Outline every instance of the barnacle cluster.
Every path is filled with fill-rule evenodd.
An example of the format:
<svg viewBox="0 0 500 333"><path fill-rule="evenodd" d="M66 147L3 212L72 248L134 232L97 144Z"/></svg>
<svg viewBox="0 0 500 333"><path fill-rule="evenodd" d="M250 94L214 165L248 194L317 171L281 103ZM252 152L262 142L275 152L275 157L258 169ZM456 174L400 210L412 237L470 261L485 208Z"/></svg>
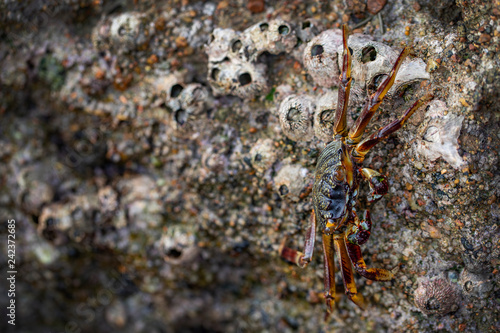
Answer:
<svg viewBox="0 0 500 333"><path fill-rule="evenodd" d="M332 124L337 104L337 90L328 90L321 95L316 97L305 95L290 95L282 101L279 111L280 124L285 135L292 140L296 141L300 140L307 141L311 139L313 132L319 139L327 140L332 138ZM364 90L373 91L379 86L388 75L398 55L398 51L387 45L373 40L371 36L359 34L354 34L349 37L348 44L352 54L352 74L353 84L351 90L351 101L356 104L363 99ZM304 65L316 84L325 88L334 88L339 85L339 77L342 65L342 55L343 49L341 32L338 28L324 31L312 39L304 48L303 59ZM425 70L425 63L419 58L405 59L397 74L394 84L388 93L389 97L409 85L429 78L429 74Z"/></svg>
<svg viewBox="0 0 500 333"><path fill-rule="evenodd" d="M187 83L188 79L185 72L182 71L160 76L152 80L153 90L156 95L160 97L164 104L167 112L166 118L166 122L174 131L174 135L181 137L189 137L194 134L200 132L200 129L206 125L208 120L203 114L211 108L213 100L211 94L205 86L199 83Z"/></svg>
<svg viewBox="0 0 500 333"><path fill-rule="evenodd" d="M282 53L291 53L312 38L317 32L319 24L313 20L309 20L296 27L290 23L278 18L272 20L260 22L248 28L242 32L238 32L231 29L222 29L218 28L213 31L210 43L206 46L206 52L208 56L208 81L216 95L223 95L232 94L244 99L251 99L268 91L267 65L261 61L260 56L265 53L276 55Z"/></svg>

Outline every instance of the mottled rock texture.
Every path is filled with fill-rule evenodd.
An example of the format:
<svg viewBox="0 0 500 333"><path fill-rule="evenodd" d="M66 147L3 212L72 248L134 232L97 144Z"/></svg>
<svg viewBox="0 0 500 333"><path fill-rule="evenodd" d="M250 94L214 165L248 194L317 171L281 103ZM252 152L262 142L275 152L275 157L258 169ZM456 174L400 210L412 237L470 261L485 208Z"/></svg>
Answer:
<svg viewBox="0 0 500 333"><path fill-rule="evenodd" d="M265 1L263 10L249 10L249 1L179 1L1 0L0 5L0 249L0 332L492 332L500 330L499 241L500 210L499 135L500 4L496 1L374 1ZM431 78L401 88L384 102L367 130L375 130L402 113L415 99L430 91L438 103L418 110L403 128L373 149L363 164L389 176L389 193L373 206L366 202L367 186L361 188L358 212L370 209L374 223L371 238L361 249L369 267L399 268L394 281L373 283L356 275L357 287L370 304L364 312L347 300L337 275L339 296L333 313L325 322L322 277L322 252L318 241L312 264L304 270L281 261L277 251L285 236L289 245L300 250L312 207L309 195L317 156L326 143L311 134L307 141L292 141L281 130L278 111L281 101L290 95L322 96L336 87L318 87L302 63L304 46L323 30L340 28L346 22L352 32L370 35L371 39L399 51L405 43L413 48L409 59L422 59ZM265 68L266 90L247 99L211 90L207 46L216 27L241 32L259 22L288 21L282 33L296 33L296 44L261 53L253 61ZM11 218L16 220L16 327L6 324L7 221ZM356 120L367 94L373 92L371 85L357 91L349 110L348 124ZM248 76L242 75L240 85L248 85Z"/></svg>

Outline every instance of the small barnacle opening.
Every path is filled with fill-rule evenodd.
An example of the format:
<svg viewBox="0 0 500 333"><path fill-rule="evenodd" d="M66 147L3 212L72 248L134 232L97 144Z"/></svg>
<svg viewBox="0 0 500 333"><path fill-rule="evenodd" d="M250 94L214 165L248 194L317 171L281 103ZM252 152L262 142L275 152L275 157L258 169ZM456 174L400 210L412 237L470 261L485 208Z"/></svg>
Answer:
<svg viewBox="0 0 500 333"><path fill-rule="evenodd" d="M323 46L318 44L316 45L314 45L311 49L311 56L316 57L314 56L318 56L322 54L323 54L324 50Z"/></svg>
<svg viewBox="0 0 500 333"><path fill-rule="evenodd" d="M242 43L239 39L235 41L234 41L231 46L231 49L233 53L234 53L238 52L241 48L243 44Z"/></svg>
<svg viewBox="0 0 500 333"><path fill-rule="evenodd" d="M57 232L53 230L48 230L46 229L42 231L42 236L49 241L53 241L57 239Z"/></svg>
<svg viewBox="0 0 500 333"><path fill-rule="evenodd" d="M267 31L269 27L268 23L263 23L259 25L259 27L261 31L262 32Z"/></svg>
<svg viewBox="0 0 500 333"><path fill-rule="evenodd" d="M185 124L187 120L187 116L188 116L186 111L182 109L180 109L175 112L175 121L181 126Z"/></svg>
<svg viewBox="0 0 500 333"><path fill-rule="evenodd" d="M439 301L439 300L434 297L430 297L425 304L425 308L430 311L435 311L440 309L441 305Z"/></svg>
<svg viewBox="0 0 500 333"><path fill-rule="evenodd" d="M51 227L55 225L55 220L51 217L50 217L46 219L45 223L47 227Z"/></svg>
<svg viewBox="0 0 500 333"><path fill-rule="evenodd" d="M301 117L301 113L299 109L294 107L293 107L289 109L287 115L287 121L292 122L299 122Z"/></svg>
<svg viewBox="0 0 500 333"><path fill-rule="evenodd" d="M302 24L302 29L306 29L311 27L311 22L309 21L304 21Z"/></svg>
<svg viewBox="0 0 500 333"><path fill-rule="evenodd" d="M118 35L120 36L124 36L127 32L127 29L123 26L121 26L118 31Z"/></svg>
<svg viewBox="0 0 500 333"><path fill-rule="evenodd" d="M198 101L203 96L203 92L201 88L196 88L192 91L191 95L193 100Z"/></svg>
<svg viewBox="0 0 500 333"><path fill-rule="evenodd" d="M386 74L379 74L374 77L371 83L368 87L369 90L373 90L373 91L377 90L379 86L380 86L387 76Z"/></svg>
<svg viewBox="0 0 500 333"><path fill-rule="evenodd" d="M171 258L178 258L182 255L182 251L175 248L171 248L166 252L166 256L170 257Z"/></svg>
<svg viewBox="0 0 500 333"><path fill-rule="evenodd" d="M336 111L332 109L328 109L323 111L322 111L320 115L320 123L322 124L333 123L335 112Z"/></svg>
<svg viewBox="0 0 500 333"><path fill-rule="evenodd" d="M250 74L248 73L244 73L240 75L239 74L238 80L241 86L244 86L250 84L252 82L252 78Z"/></svg>
<svg viewBox="0 0 500 333"><path fill-rule="evenodd" d="M182 85L178 84L176 84L172 86L170 93L171 97L174 98L178 97L183 90L184 89Z"/></svg>
<svg viewBox="0 0 500 333"><path fill-rule="evenodd" d="M212 80L217 81L218 79L218 78L220 71L218 68L213 68L211 72L211 75L210 76Z"/></svg>
<svg viewBox="0 0 500 333"><path fill-rule="evenodd" d="M370 46L363 48L361 54L361 62L364 63L370 62L375 60L377 56L377 52L373 46Z"/></svg>
<svg viewBox="0 0 500 333"><path fill-rule="evenodd" d="M289 190L287 186L283 184L279 188L279 192L281 196L284 196L288 194L289 192Z"/></svg>
<svg viewBox="0 0 500 333"><path fill-rule="evenodd" d="M279 34L283 35L287 35L290 31L290 28L286 25L282 25L278 27L278 30Z"/></svg>

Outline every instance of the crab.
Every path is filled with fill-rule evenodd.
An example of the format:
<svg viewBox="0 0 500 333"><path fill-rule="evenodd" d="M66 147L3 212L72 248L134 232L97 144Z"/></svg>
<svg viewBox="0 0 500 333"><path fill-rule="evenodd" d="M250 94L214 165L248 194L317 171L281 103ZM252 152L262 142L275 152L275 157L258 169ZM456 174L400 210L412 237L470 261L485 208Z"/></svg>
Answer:
<svg viewBox="0 0 500 333"><path fill-rule="evenodd" d="M338 103L334 118L333 139L323 150L318 158L312 192L313 209L305 239L304 253L285 246L286 239L281 243L279 251L281 257L303 268L309 264L312 258L316 234L316 225L319 224L322 234L324 261L324 283L327 314L332 311L335 300L335 271L334 254L338 253L345 292L350 300L361 308L365 308L366 304L362 296L357 290L353 275L353 269L365 278L377 281L387 281L394 278L394 271L378 268L368 268L363 259L360 246L366 243L369 238L372 226L368 209L359 218L355 208L361 181L367 181L370 187L369 202L375 202L388 192L388 183L386 177L374 170L362 166L366 154L378 143L402 127L417 109L433 97L429 94L419 99L405 111L402 116L362 140L365 129L395 81L396 75L409 50L406 46L400 53L390 73L373 94L368 98L360 115L349 130L346 118L351 85L351 51L347 44L348 28L344 25L342 30L343 46L343 58L338 95Z"/></svg>

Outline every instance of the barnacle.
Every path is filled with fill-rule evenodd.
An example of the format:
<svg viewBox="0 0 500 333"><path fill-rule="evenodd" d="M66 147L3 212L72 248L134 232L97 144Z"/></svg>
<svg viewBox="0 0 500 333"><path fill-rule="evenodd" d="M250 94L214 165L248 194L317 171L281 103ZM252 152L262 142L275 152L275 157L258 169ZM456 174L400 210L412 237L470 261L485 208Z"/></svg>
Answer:
<svg viewBox="0 0 500 333"><path fill-rule="evenodd" d="M253 55L250 58L251 61L256 60L260 54L266 51L272 54L278 54L282 52L289 52L293 49L297 42L297 38L293 27L288 23L280 19L275 19L268 22L264 21L256 24L247 29L242 33L251 41L249 43L254 50L249 53Z"/></svg>
<svg viewBox="0 0 500 333"><path fill-rule="evenodd" d="M306 186L306 178L308 174L308 170L300 165L298 164L285 164L278 172L274 179L276 192L277 191L281 197L285 197L291 200L296 202L300 200L300 195L303 191Z"/></svg>
<svg viewBox="0 0 500 333"><path fill-rule="evenodd" d="M272 139L259 139L253 146L250 152L250 159L252 167L259 173L263 173L270 169L276 160L277 156L276 148Z"/></svg>
<svg viewBox="0 0 500 333"><path fill-rule="evenodd" d="M426 70L426 65L422 59L418 58L413 59L404 61L395 79L393 87L389 90L388 94L391 95L397 94L400 91L405 87L412 84L417 83L421 81L430 79L430 74Z"/></svg>
<svg viewBox="0 0 500 333"><path fill-rule="evenodd" d="M474 273L468 270L469 269L464 269L460 275L459 280L459 284L462 288L464 295L469 296L479 297L484 299L489 296L492 291L494 286L491 278L488 273Z"/></svg>
<svg viewBox="0 0 500 333"><path fill-rule="evenodd" d="M170 226L162 236L158 245L164 257L164 260L172 264L184 264L193 260L199 252L199 249L196 244L196 239L193 231L183 225L173 225L175 226Z"/></svg>
<svg viewBox="0 0 500 333"><path fill-rule="evenodd" d="M128 52L135 49L148 41L150 37L145 32L146 27L143 21L144 15L137 12L129 12L105 18L100 22L94 30L92 36L94 47L99 50L114 49L112 50Z"/></svg>
<svg viewBox="0 0 500 333"><path fill-rule="evenodd" d="M448 313L456 311L458 308L460 296L455 287L444 277L438 277L419 282L419 286L415 291L415 303L420 310L426 315L430 315L434 314L439 315L444 315Z"/></svg>
<svg viewBox="0 0 500 333"><path fill-rule="evenodd" d="M314 38L309 42L304 50L303 59L304 65L311 76L316 83L321 86L328 87L337 86L339 83L339 77L340 71L337 58L342 54L342 35L340 30L326 30Z"/></svg>
<svg viewBox="0 0 500 333"><path fill-rule="evenodd" d="M93 229L93 218L99 210L98 198L94 195L76 195L69 198L68 203L55 203L44 207L39 217L38 232L47 239L59 245L68 238L74 241L79 242L83 240L87 235L90 235Z"/></svg>
<svg viewBox="0 0 500 333"><path fill-rule="evenodd" d="M398 53L389 46L378 42L373 41L372 37L368 35L355 34L350 37L348 42L352 52L352 77L356 85L363 89L367 86L375 91L378 86L388 75L392 69L392 65L398 57ZM341 55L339 55L338 61L341 62Z"/></svg>
<svg viewBox="0 0 500 333"><path fill-rule="evenodd" d="M279 108L279 120L284 134L290 139L294 141L307 141L311 139L313 134L313 115L315 108L315 102L312 97L305 95L291 95L284 99Z"/></svg>
<svg viewBox="0 0 500 333"><path fill-rule="evenodd" d="M328 91L319 97L316 103L316 106L314 114L314 130L316 137L327 142L333 138L333 133L335 113L337 106L338 95L338 91Z"/></svg>
<svg viewBox="0 0 500 333"><path fill-rule="evenodd" d="M110 186L105 186L99 190L97 195L98 197L101 209L101 212L105 214L113 213L118 207L118 195L114 189Z"/></svg>
<svg viewBox="0 0 500 333"><path fill-rule="evenodd" d="M210 42L205 48L205 51L207 54L210 61L214 63L220 62L224 60L224 58L233 56L234 54L238 52L241 47L241 42L239 38L239 33L238 33L231 29L225 29L217 28L213 31Z"/></svg>
<svg viewBox="0 0 500 333"><path fill-rule="evenodd" d="M244 99L252 99L268 90L268 84L266 74L266 64L259 62L259 56L265 52L276 54L292 51L297 43L297 37L292 25L280 19L275 19L270 21L264 21L251 26L241 33L228 29L215 29L210 42L206 49L209 61L207 78L216 95L234 95Z"/></svg>
<svg viewBox="0 0 500 333"><path fill-rule="evenodd" d="M461 168L465 163L462 158L458 153L458 138L464 117L456 115L452 113L447 113L447 107L445 102L437 100L433 100L429 105L425 118L424 124L428 124L422 129L423 138L417 143L417 152L429 160L433 161L441 157L449 163L453 167L457 169Z"/></svg>
<svg viewBox="0 0 500 333"><path fill-rule="evenodd" d="M298 42L305 44L309 42L317 35L323 30L323 26L320 21L310 18L299 23L296 29L296 34L298 38Z"/></svg>
<svg viewBox="0 0 500 333"><path fill-rule="evenodd" d="M231 61L224 61L220 63L210 64L209 65L208 81L212 87L216 95L226 95L231 94L244 99L250 99L268 90L268 83L265 75L266 71L266 66L263 64L258 64L254 65L250 63L234 59Z"/></svg>

